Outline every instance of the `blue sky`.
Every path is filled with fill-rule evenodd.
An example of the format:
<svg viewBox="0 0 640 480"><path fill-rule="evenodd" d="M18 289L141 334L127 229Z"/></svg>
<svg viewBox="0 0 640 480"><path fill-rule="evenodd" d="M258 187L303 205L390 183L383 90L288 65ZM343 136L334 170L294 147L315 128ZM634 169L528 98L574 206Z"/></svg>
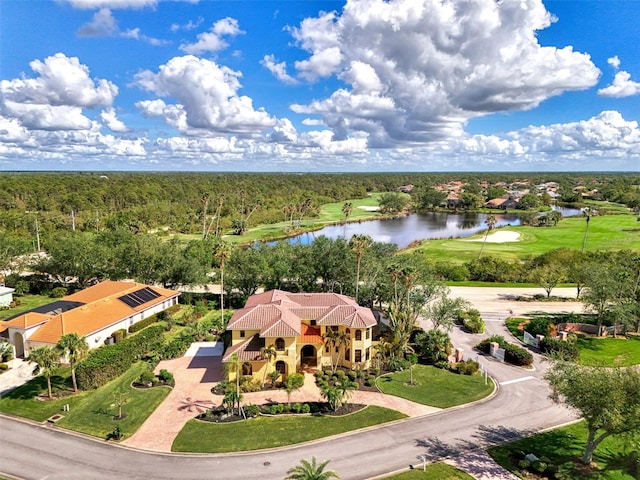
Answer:
<svg viewBox="0 0 640 480"><path fill-rule="evenodd" d="M186 170L207 171L640 171L640 9L637 1L441 0L254 1L68 0L45 1L4 0L0 2L0 170Z"/></svg>

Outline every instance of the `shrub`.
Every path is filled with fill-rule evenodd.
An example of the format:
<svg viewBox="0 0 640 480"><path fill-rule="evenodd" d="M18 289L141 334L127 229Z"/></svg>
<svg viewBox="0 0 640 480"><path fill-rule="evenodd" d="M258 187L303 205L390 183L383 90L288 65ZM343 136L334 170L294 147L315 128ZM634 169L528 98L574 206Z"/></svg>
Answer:
<svg viewBox="0 0 640 480"><path fill-rule="evenodd" d="M539 346L540 350L544 353L555 358L565 361L576 361L579 359L580 353L578 348L574 341L563 341L559 339L545 337L540 343Z"/></svg>
<svg viewBox="0 0 640 480"><path fill-rule="evenodd" d="M353 381L357 378L357 374L356 371L352 370L351 370L347 372L347 374L348 378Z"/></svg>
<svg viewBox="0 0 640 480"><path fill-rule="evenodd" d="M243 376L240 380L240 387L241 391L245 393L250 392L256 392L261 390L262 386L260 381L250 376Z"/></svg>
<svg viewBox="0 0 640 480"><path fill-rule="evenodd" d="M144 370L146 371L142 372L140 376L139 375L138 383L142 385L151 386L154 382L157 379L151 370Z"/></svg>
<svg viewBox="0 0 640 480"><path fill-rule="evenodd" d="M8 364L4 363L0 363L0 371L5 371L9 369L9 368Z"/></svg>
<svg viewBox="0 0 640 480"><path fill-rule="evenodd" d="M259 405L252 404L248 404L243 407L246 416L251 418L256 417L259 415L260 411L261 410Z"/></svg>
<svg viewBox="0 0 640 480"><path fill-rule="evenodd" d="M375 384L375 379L374 377L370 377L365 380L365 385L368 387L373 387Z"/></svg>
<svg viewBox="0 0 640 480"><path fill-rule="evenodd" d="M529 321L525 326L525 330L533 336L540 335L548 336L550 329L555 328L552 319L545 317L538 317Z"/></svg>
<svg viewBox="0 0 640 480"><path fill-rule="evenodd" d="M417 350L426 363L430 364L434 364L438 362L447 361L452 349L450 337L447 333L437 329L433 329L425 332L421 332L416 335L416 340Z"/></svg>
<svg viewBox="0 0 640 480"><path fill-rule="evenodd" d="M485 324L481 317L480 312L476 309L470 309L469 311L463 312L461 316L463 325L470 333L484 333L485 329Z"/></svg>
<svg viewBox="0 0 640 480"><path fill-rule="evenodd" d="M49 296L52 298L60 298L64 297L67 293L67 289L63 287L57 287L53 289L52 290Z"/></svg>
<svg viewBox="0 0 640 480"><path fill-rule="evenodd" d="M456 366L456 370L459 374L468 375L473 375L479 372L480 364L476 361L471 359L465 360L467 361L459 362Z"/></svg>
<svg viewBox="0 0 640 480"><path fill-rule="evenodd" d="M514 344L506 343L505 347L503 347L505 350L505 361L514 365L519 366L530 366L533 362L533 355L527 350Z"/></svg>
<svg viewBox="0 0 640 480"><path fill-rule="evenodd" d="M116 378L125 372L136 361L154 353L160 349L163 343L163 333L164 329L162 325L150 327L117 343L104 346L91 352L76 368L76 375L79 388L86 390L97 388Z"/></svg>
<svg viewBox="0 0 640 480"><path fill-rule="evenodd" d="M165 319L167 315L164 311L150 316L132 325L128 328L128 333L134 333L143 329L150 325L151 325L161 320L160 314L164 314Z"/></svg>
<svg viewBox="0 0 640 480"><path fill-rule="evenodd" d="M311 409L309 404L305 403L306 404L303 404L301 409L301 413L306 413L304 414L310 413Z"/></svg>
<svg viewBox="0 0 640 480"><path fill-rule="evenodd" d="M300 413L301 409L302 409L302 405L299 403L294 403L291 408L292 411L296 413Z"/></svg>
<svg viewBox="0 0 640 480"><path fill-rule="evenodd" d="M449 369L449 363L446 361L439 361L435 363L434 362L434 367L441 369Z"/></svg>
<svg viewBox="0 0 640 480"><path fill-rule="evenodd" d="M505 341L504 337L498 335L494 335L490 337L483 340L476 345L475 348L484 353L489 353L490 349L490 343L494 343L494 342L499 344L500 348L504 348L507 342Z"/></svg>
<svg viewBox="0 0 640 480"><path fill-rule="evenodd" d="M126 336L128 332L124 329L120 329L113 332L112 336L114 339L115 343L121 342Z"/></svg>
<svg viewBox="0 0 640 480"><path fill-rule="evenodd" d="M169 383L173 381L174 381L174 377L172 373L165 369L161 369L158 376L160 380L164 382L165 383Z"/></svg>

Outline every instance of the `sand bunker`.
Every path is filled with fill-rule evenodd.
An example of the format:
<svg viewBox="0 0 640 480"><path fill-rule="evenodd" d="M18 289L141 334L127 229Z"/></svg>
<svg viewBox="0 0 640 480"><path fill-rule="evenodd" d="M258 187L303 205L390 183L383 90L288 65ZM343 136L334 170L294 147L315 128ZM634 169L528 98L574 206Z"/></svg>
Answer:
<svg viewBox="0 0 640 480"><path fill-rule="evenodd" d="M495 231L487 236L486 241L488 243L499 243L516 242L520 240L520 233L512 231L501 231ZM481 242L485 242L484 235L483 237L470 240L468 241Z"/></svg>
<svg viewBox="0 0 640 480"><path fill-rule="evenodd" d="M365 211L372 212L379 211L381 207L377 206L358 206L357 208Z"/></svg>

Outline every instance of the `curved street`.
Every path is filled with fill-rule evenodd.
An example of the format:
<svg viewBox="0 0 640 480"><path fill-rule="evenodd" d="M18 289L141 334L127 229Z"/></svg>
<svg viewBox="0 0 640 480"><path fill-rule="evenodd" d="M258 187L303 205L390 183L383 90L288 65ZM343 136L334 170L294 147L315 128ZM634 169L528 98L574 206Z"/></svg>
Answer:
<svg viewBox="0 0 640 480"><path fill-rule="evenodd" d="M498 443L573 420L574 416L567 410L553 404L547 397L549 388L541 378L545 365L536 354L535 370L522 370L481 356L480 361L500 385L497 394L488 400L460 408L447 410L431 415L399 421L394 423L288 448L239 454L195 455L161 454L136 450L65 432L49 426L36 425L0 416L1 444L2 449L0 471L23 479L88 479L115 478L140 479L196 479L213 478L236 479L282 479L290 467L296 465L303 458L331 459L330 468L339 472L342 479L361 479L370 478L420 463L419 456L424 455L431 461L449 457L456 458L459 465L464 465L472 450ZM517 314L526 311L577 311L583 305L573 302L534 303L510 301L500 289L485 289L484 299L476 298L470 288L452 288L453 295L466 297L480 310L487 321L488 334L498 333L506 335L502 322L511 309ZM470 335L455 329L452 335L455 346L463 346L466 352L485 335ZM487 292L495 298L487 300ZM492 472L485 472L489 479Z"/></svg>

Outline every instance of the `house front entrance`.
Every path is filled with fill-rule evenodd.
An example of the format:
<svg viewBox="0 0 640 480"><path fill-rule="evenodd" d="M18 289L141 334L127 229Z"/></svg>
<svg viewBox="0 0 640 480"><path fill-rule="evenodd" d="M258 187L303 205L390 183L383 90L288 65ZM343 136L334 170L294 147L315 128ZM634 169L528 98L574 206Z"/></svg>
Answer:
<svg viewBox="0 0 640 480"><path fill-rule="evenodd" d="M304 345L301 350L301 365L309 367L317 367L317 352L316 348L312 345Z"/></svg>

